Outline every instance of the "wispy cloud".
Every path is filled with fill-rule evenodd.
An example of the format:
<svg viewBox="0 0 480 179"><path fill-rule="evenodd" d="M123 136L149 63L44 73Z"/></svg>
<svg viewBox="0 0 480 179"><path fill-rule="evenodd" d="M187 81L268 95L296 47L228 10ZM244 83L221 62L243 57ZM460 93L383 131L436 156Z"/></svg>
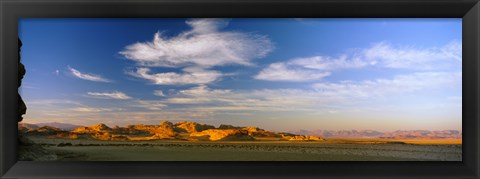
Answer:
<svg viewBox="0 0 480 179"><path fill-rule="evenodd" d="M271 64L266 68L260 71L260 73L253 78L261 80L278 81L293 81L297 82L304 81L309 81L321 79L325 77L330 75L330 72L324 72L313 70L306 69L298 67L291 67L284 63L275 63Z"/></svg>
<svg viewBox="0 0 480 179"><path fill-rule="evenodd" d="M161 110L167 106L163 101L155 100L135 100L133 104L130 106L137 107L138 107L151 110Z"/></svg>
<svg viewBox="0 0 480 179"><path fill-rule="evenodd" d="M398 75L391 79L384 79L368 80L359 82L349 81L344 81L336 83L317 83L312 86L321 94L329 96L335 96L349 98L353 97L356 98L362 98L373 97L386 96L411 92L427 89L435 89L439 87L461 87L461 79L462 75L461 72L423 72L419 73L415 73L406 75Z"/></svg>
<svg viewBox="0 0 480 179"><path fill-rule="evenodd" d="M192 105L188 109L220 111L224 110L271 111L296 111L309 110L314 111L320 109L333 109L332 105L342 108L348 107L357 102L372 100L383 98L387 99L393 96L428 90L453 88L461 86L461 72L421 72L411 74L394 76L393 78L381 78L373 80L357 81L349 81L318 83L313 84L311 89L270 89L248 90L210 89L203 85L189 89L180 91L175 95L165 100L165 103L184 104Z"/></svg>
<svg viewBox="0 0 480 179"><path fill-rule="evenodd" d="M122 92L115 91L113 92L109 92L111 93L105 92L104 93L98 92L88 92L87 94L90 96L99 98L112 99L120 99L124 100L127 99L131 99L131 97Z"/></svg>
<svg viewBox="0 0 480 179"><path fill-rule="evenodd" d="M213 82L223 75L220 72L212 70L207 70L200 68L196 68L190 67L192 68L184 68L182 73L169 72L165 73L150 73L151 70L148 68L139 68L134 72L128 72L128 74L136 77L146 79L150 81L154 84L161 85L172 85L195 84L207 84Z"/></svg>
<svg viewBox="0 0 480 179"><path fill-rule="evenodd" d="M166 102L170 103L179 104L202 104L213 102L224 101L224 98L221 97L226 95L231 96L235 94L230 90L225 90L217 89L213 90L204 85L199 85L199 86L184 90L179 91L177 95L177 96L172 97L167 99ZM215 97L220 97L218 98Z"/></svg>
<svg viewBox="0 0 480 179"><path fill-rule="evenodd" d="M296 58L283 62L274 63L263 69L254 77L256 79L274 81L309 81L319 79L329 75L332 71L340 69L349 69L356 68L373 67L416 70L420 71L443 70L461 66L461 42L453 41L439 48L417 48L410 46L394 46L390 43L384 42L377 43L368 48L362 49L354 49L337 57L325 56L314 56L310 57Z"/></svg>
<svg viewBox="0 0 480 179"><path fill-rule="evenodd" d="M418 70L433 70L444 69L453 65L460 65L462 48L461 42L454 41L442 47L428 48L402 47L397 47L385 42L378 43L367 49L362 50L360 56L355 58L363 58L363 61L368 62L367 64L381 66L389 68L415 69Z"/></svg>
<svg viewBox="0 0 480 179"><path fill-rule="evenodd" d="M162 90L155 90L153 94L156 96L158 96L162 97L166 96L163 92Z"/></svg>
<svg viewBox="0 0 480 179"><path fill-rule="evenodd" d="M251 65L250 60L263 57L273 49L273 45L267 37L250 33L234 32L222 32L219 30L228 25L228 21L223 19L193 19L186 22L192 29L181 33L177 37L168 38L164 38L160 32L156 33L152 42L140 42L127 46L124 50L119 53L127 58L136 62L142 66L159 67L181 67L194 65L196 66L209 67L230 64Z"/></svg>
<svg viewBox="0 0 480 179"><path fill-rule="evenodd" d="M68 68L72 75L73 75L78 78L85 80L99 82L112 82L111 80L101 77L103 76L93 74L83 73L69 66L68 67Z"/></svg>

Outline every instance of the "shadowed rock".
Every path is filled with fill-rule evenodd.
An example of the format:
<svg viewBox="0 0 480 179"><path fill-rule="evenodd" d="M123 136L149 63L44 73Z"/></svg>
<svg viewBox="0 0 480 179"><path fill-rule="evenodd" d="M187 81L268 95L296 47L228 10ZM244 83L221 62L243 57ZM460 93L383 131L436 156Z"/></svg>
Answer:
<svg viewBox="0 0 480 179"><path fill-rule="evenodd" d="M25 133L32 130L39 128L39 126L37 125L25 123L19 123L18 126L18 131L21 133Z"/></svg>
<svg viewBox="0 0 480 179"><path fill-rule="evenodd" d="M22 43L20 39L18 39L18 78L18 89L21 85L21 83L23 78L26 73L25 67L24 66L20 61L20 55ZM18 105L18 117L17 121L19 122L23 120L23 119L22 115L26 113L27 108L26 105L20 95L20 94L17 93Z"/></svg>
<svg viewBox="0 0 480 179"><path fill-rule="evenodd" d="M195 123L197 122L189 122L185 121L183 122L179 122L175 124L175 127L178 128L183 129L183 131L187 132L190 133L200 132L209 129L214 129L215 127L210 125ZM182 131L182 130L180 130L178 131Z"/></svg>
<svg viewBox="0 0 480 179"><path fill-rule="evenodd" d="M190 137L198 137L209 136L209 140L214 141L222 140L227 141L248 141L255 140L253 137L248 135L248 131L235 129L209 129L201 132L197 132L190 134Z"/></svg>

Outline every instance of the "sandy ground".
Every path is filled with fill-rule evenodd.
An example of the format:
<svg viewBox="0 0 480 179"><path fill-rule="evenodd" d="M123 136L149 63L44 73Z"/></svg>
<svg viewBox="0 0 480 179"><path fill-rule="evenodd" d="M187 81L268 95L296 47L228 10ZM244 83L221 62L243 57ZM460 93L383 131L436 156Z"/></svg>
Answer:
<svg viewBox="0 0 480 179"><path fill-rule="evenodd" d="M48 150L55 152L59 156L59 160L72 161L430 161L434 160L447 161L462 161L462 144L447 144L437 145L425 144L421 145L396 143L360 143L307 142L269 141L241 142L195 142L173 141L103 141L81 140L55 139L34 139L37 143L41 143ZM71 143L73 146L57 146L58 143Z"/></svg>

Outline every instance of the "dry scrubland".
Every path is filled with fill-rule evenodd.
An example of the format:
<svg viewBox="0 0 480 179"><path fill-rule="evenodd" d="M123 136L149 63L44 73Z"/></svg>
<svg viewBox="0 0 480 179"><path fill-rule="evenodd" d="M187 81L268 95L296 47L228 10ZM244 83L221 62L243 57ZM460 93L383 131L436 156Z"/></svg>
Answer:
<svg viewBox="0 0 480 179"><path fill-rule="evenodd" d="M385 140L351 139L330 139L323 141L300 142L258 139L254 141L199 141L195 142L189 141L164 140L152 141L108 141L81 139L56 139L31 136L30 139L41 145L46 149L57 154L58 160L71 161L191 161L420 161L462 161L462 147L460 139L440 140Z"/></svg>
<svg viewBox="0 0 480 179"><path fill-rule="evenodd" d="M448 136L454 137L460 135L460 132L444 131L431 136L432 132L424 131L402 131L392 136L392 139L338 138L325 138L314 135L267 131L256 127L239 127L227 125L214 126L192 122L181 122L173 123L164 121L157 125L146 125L140 124L121 127L115 126L111 128L103 124L76 128L67 130L49 126L38 126L25 124L19 125L20 134L31 140L38 146L42 146L46 150L35 156L35 147L24 147L22 151L31 151L20 154L20 159L45 160L98 161L235 161L391 161L430 160L461 161L462 153L461 138L449 140ZM374 132L344 131L338 134L349 133L362 136L374 134ZM410 137L407 139L398 139L398 137Z"/></svg>

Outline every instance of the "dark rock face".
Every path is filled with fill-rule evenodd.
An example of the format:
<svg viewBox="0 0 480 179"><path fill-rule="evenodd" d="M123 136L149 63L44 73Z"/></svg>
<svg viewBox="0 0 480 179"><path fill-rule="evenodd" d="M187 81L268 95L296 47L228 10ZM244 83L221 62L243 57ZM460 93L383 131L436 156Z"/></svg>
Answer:
<svg viewBox="0 0 480 179"><path fill-rule="evenodd" d="M24 65L21 63L20 62L20 54L22 43L20 39L18 39L19 50L18 51L18 87L22 86L21 85L21 82L26 72ZM22 121L23 119L22 115L26 113L27 108L26 105L20 95L21 94L17 94L18 96L18 122Z"/></svg>

